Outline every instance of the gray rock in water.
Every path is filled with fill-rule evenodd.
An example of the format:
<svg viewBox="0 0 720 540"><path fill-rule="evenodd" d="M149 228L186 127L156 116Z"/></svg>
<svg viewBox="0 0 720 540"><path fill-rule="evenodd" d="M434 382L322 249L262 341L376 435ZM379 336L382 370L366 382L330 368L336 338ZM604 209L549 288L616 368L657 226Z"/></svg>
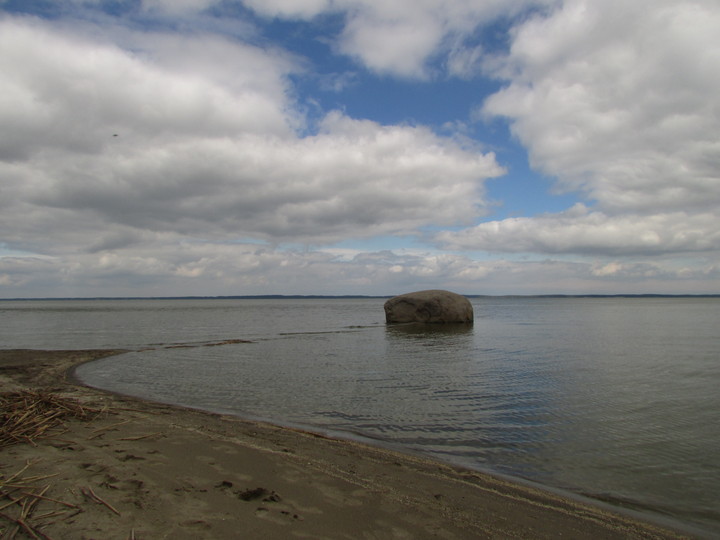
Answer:
<svg viewBox="0 0 720 540"><path fill-rule="evenodd" d="M405 294L391 298L384 305L387 323L406 323L410 322L433 323L472 323L474 318L472 306L468 299L461 295L443 290L427 290Z"/></svg>

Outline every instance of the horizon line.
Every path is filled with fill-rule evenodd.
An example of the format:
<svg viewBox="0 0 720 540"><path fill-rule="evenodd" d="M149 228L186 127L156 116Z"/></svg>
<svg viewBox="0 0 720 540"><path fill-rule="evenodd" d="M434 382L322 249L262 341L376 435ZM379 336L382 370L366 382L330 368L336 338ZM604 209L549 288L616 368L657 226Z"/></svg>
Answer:
<svg viewBox="0 0 720 540"><path fill-rule="evenodd" d="M398 295L333 295L311 294L258 294L256 295L194 295L172 296L101 296L79 297L26 297L0 298L0 301L44 301L85 300L177 300L208 299L374 299L391 298ZM618 293L614 294L590 293L566 294L561 293L539 294L504 294L500 295L482 294L459 294L468 298L720 298L720 293L702 293L698 294L682 293L676 294L654 293Z"/></svg>

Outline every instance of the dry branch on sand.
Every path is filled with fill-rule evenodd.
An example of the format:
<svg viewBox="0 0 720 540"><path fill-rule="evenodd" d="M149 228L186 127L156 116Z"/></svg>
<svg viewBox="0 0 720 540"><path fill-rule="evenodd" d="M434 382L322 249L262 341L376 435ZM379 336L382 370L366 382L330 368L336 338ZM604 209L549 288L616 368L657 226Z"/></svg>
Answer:
<svg viewBox="0 0 720 540"><path fill-rule="evenodd" d="M61 425L65 418L71 418L89 419L101 411L83 405L79 401L39 390L23 390L23 391L0 394L0 448L23 442L34 444L34 440L47 435L49 431Z"/></svg>
<svg viewBox="0 0 720 540"><path fill-rule="evenodd" d="M81 511L77 505L46 496L51 484L41 484L52 476L31 476L26 473L32 463L28 463L22 469L7 477L0 476L0 519L6 523L0 522L0 536L4 539L14 539L19 534L36 539L49 539L42 529L56 520L61 518L66 519ZM37 511L40 503L44 503L42 514Z"/></svg>
<svg viewBox="0 0 720 540"><path fill-rule="evenodd" d="M16 444L23 443L35 444L35 440L50 435L50 431L63 425L63 421L68 418L91 419L102 411L82 405L78 400L63 397L41 390L25 390L0 394L0 449ZM22 469L6 477L0 473L0 537L14 539L19 533L26 537L45 539L49 538L41 529L54 521L81 511L76 505L46 496L51 484L40 484L43 480L47 480L50 476L29 476L26 471L33 463L28 463ZM44 511L41 515L36 509L43 502Z"/></svg>

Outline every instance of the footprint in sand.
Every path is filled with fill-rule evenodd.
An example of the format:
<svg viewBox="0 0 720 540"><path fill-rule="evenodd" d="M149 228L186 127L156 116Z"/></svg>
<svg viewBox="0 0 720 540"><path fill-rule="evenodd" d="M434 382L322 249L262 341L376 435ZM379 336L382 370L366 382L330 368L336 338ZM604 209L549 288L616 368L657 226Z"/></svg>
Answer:
<svg viewBox="0 0 720 540"><path fill-rule="evenodd" d="M236 492L238 498L244 501L249 501L262 500L266 502L278 502L281 500L279 495L275 491L270 491L261 487Z"/></svg>
<svg viewBox="0 0 720 540"><path fill-rule="evenodd" d="M286 524L303 519L287 504L281 504L282 498L275 491L271 491L261 487L234 492L238 498L246 502L260 501L266 504L258 507L255 511L256 517L267 519L280 524Z"/></svg>
<svg viewBox="0 0 720 540"><path fill-rule="evenodd" d="M302 519L299 515L287 510L272 510L266 507L258 507L255 512L256 517L269 520L279 524L289 524L293 522L302 521Z"/></svg>
<svg viewBox="0 0 720 540"><path fill-rule="evenodd" d="M211 525L203 520L187 520L178 524L183 527L187 527L197 529L207 530L211 529Z"/></svg>
<svg viewBox="0 0 720 540"><path fill-rule="evenodd" d="M97 474L104 472L108 469L106 466L94 463L81 463L79 467L89 472Z"/></svg>
<svg viewBox="0 0 720 540"><path fill-rule="evenodd" d="M146 458L127 453L123 456L117 458L121 461L125 462L130 461L145 460Z"/></svg>
<svg viewBox="0 0 720 540"><path fill-rule="evenodd" d="M252 480L252 477L247 475L239 474L234 470L226 468L222 463L219 463L217 459L209 456L198 455L194 457L195 460L208 466L215 470L218 474L225 476L233 476L240 480L248 481Z"/></svg>

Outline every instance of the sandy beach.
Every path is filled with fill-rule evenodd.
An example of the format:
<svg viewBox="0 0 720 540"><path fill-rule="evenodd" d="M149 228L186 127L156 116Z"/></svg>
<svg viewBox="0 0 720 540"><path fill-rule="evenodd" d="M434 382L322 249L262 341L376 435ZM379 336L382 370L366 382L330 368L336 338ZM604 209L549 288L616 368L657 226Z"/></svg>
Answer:
<svg viewBox="0 0 720 540"><path fill-rule="evenodd" d="M692 537L586 502L507 480L350 441L332 439L316 434L111 394L83 386L70 376L74 365L120 352L1 350L0 355L0 389L5 396L32 395L49 396L81 408L83 414L57 418L57 425L38 436L3 443L0 447L0 538L107 539L190 539L209 538L281 539L292 538L339 539L610 538L685 538Z"/></svg>

